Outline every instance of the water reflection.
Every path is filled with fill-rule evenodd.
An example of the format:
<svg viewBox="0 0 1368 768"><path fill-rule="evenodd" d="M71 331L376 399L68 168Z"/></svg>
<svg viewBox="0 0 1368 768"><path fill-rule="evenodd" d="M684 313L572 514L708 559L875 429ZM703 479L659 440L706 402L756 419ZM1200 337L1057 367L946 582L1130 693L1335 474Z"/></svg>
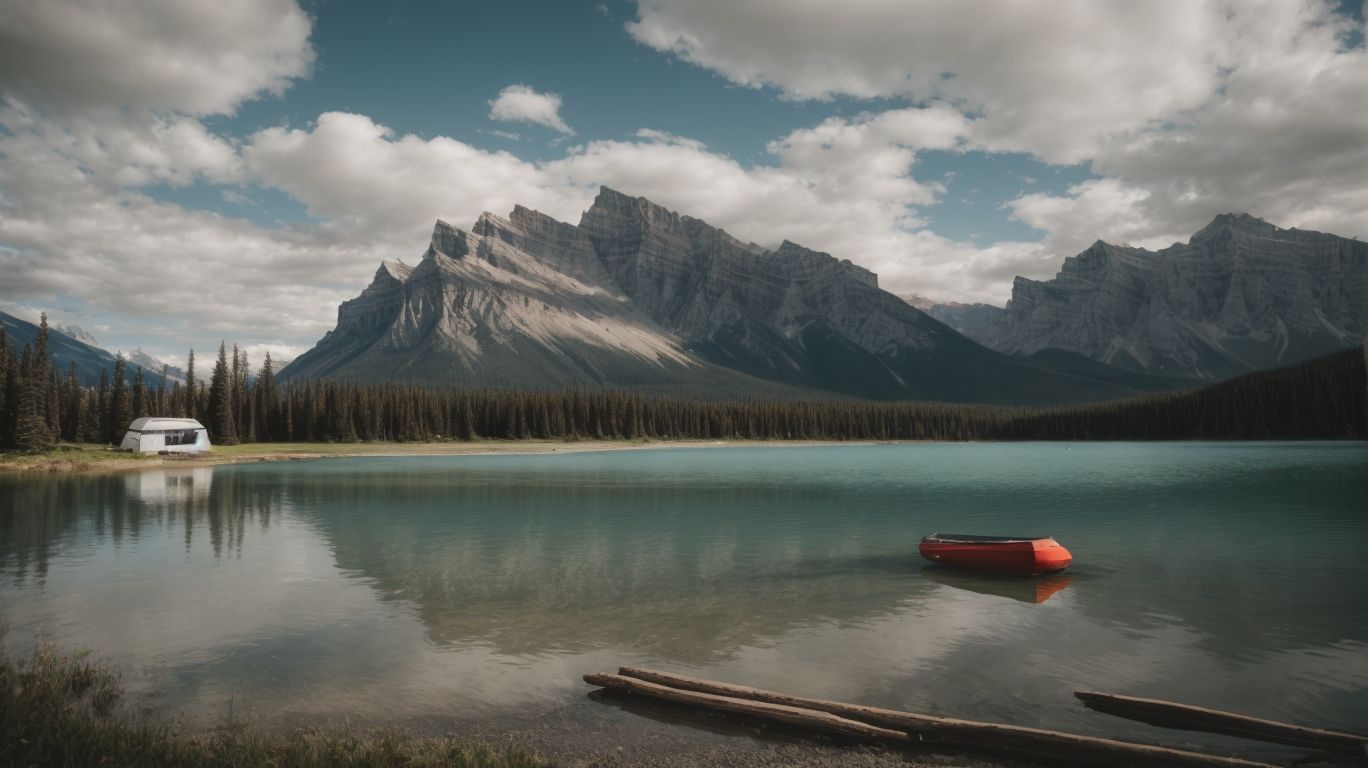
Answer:
<svg viewBox="0 0 1368 768"><path fill-rule="evenodd" d="M122 476L0 478L0 595L13 628L9 642L22 644L35 632L93 647L126 666L130 682L166 710L221 713L228 699L269 717L508 717L569 708L575 720L610 716L585 710L580 673L624 663L652 665L804 694L956 715L1120 734L1127 726L1096 719L1072 701L1074 687L1151 695L1347 729L1368 715L1368 562L1358 554L1368 542L1368 452L1364 448L1251 452L1237 446L1172 457L1145 446L1099 446L1062 455L1053 446L914 446L766 451L685 451L579 456L344 460L160 471ZM948 527L987 531L1017 527L1024 520L1062 538L1078 558L1068 574L1047 579L1003 580L923 566L916 543L928 531Z"/></svg>
<svg viewBox="0 0 1368 768"><path fill-rule="evenodd" d="M986 595L994 595L1032 604L1043 603L1052 596L1068 587L1074 577L1067 574L1039 577L1027 577L986 574L932 565L922 567L922 577L946 586Z"/></svg>
<svg viewBox="0 0 1368 768"><path fill-rule="evenodd" d="M194 467L189 468L155 469L129 473L123 476L124 485L130 497L148 505L164 504L171 502L185 502L208 495L212 487L213 467Z"/></svg>

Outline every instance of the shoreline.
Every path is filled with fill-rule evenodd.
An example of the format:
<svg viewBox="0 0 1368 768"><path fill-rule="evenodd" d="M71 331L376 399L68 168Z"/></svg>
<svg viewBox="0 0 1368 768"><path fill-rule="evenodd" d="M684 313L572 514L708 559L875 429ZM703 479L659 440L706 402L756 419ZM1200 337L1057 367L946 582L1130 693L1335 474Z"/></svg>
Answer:
<svg viewBox="0 0 1368 768"><path fill-rule="evenodd" d="M214 447L209 455L167 456L146 454L138 456L95 444L67 445L39 454L0 453L0 477L38 473L83 474L121 473L178 467L197 468L224 465L345 458L524 455L536 455L674 449L741 448L777 448L954 444L973 444L989 442L1044 442L1064 444L1135 443L1163 444L1246 443L1365 443L1359 439L1229 440L1061 440L1039 441L853 439L849 440L777 439L613 439L569 440L547 439L507 440L487 439L433 442L286 443L253 443Z"/></svg>
<svg viewBox="0 0 1368 768"><path fill-rule="evenodd" d="M194 468L223 465L344 458L452 456L535 455L691 448L798 447L822 447L925 444L939 441L859 440L842 441L822 440L686 440L634 440L607 439L603 440L477 440L466 442L388 443L257 443L217 447L209 454L181 458L157 455L137 457L100 447L53 451L35 456L16 455L0 457L0 474L56 473L69 474L118 473L179 467Z"/></svg>

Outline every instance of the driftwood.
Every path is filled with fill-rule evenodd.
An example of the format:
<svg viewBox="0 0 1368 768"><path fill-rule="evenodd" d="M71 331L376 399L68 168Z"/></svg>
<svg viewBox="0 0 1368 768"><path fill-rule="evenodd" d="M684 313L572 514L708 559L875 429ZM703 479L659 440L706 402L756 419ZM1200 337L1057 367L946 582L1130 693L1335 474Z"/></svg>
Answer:
<svg viewBox="0 0 1368 768"><path fill-rule="evenodd" d="M1256 740L1318 749L1331 752L1361 755L1368 754L1368 736L1317 729L1166 701L1089 691L1076 691L1075 695L1089 707L1102 712L1161 726L1218 733Z"/></svg>
<svg viewBox="0 0 1368 768"><path fill-rule="evenodd" d="M642 695L681 704L754 717L815 730L825 734L895 743L908 744L912 738L900 730L887 729L823 712L789 706L744 700L722 696L679 689L643 680L612 674L586 674L583 679L589 684Z"/></svg>
<svg viewBox="0 0 1368 768"><path fill-rule="evenodd" d="M806 698L684 676L622 666L618 675L586 675L585 682L672 701L770 719L771 707L789 717L796 712L835 717L840 723L857 723L876 730L880 741L928 746L938 744L973 751L984 751L1102 766L1160 765L1164 766L1269 768L1264 764L1239 759L1030 728L951 719L845 703ZM780 720L802 726L800 721ZM887 736L896 732L902 739Z"/></svg>

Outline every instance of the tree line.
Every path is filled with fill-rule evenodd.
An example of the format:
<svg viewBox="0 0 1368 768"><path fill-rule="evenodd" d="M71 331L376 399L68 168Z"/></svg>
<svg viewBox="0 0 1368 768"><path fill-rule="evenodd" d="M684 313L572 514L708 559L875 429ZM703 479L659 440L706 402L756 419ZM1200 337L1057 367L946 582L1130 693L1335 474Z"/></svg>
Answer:
<svg viewBox="0 0 1368 768"><path fill-rule="evenodd" d="M39 451L61 442L118 444L132 419L142 416L195 417L208 428L213 443L403 441L503 439L1024 440L1368 439L1368 350L1352 350L1283 369L1246 375L1198 389L1094 404L1035 409L937 403L840 400L800 401L753 399L707 401L611 390L520 391L447 389L393 384L365 385L327 380L278 385L269 353L253 377L246 352L221 344L207 383L196 378L194 351L189 354L185 382L169 381L165 369L151 377L138 366L130 377L122 355L96 386L79 386L74 364L64 373L54 370L47 348L47 322L43 315L35 342L16 352L0 328L0 450Z"/></svg>

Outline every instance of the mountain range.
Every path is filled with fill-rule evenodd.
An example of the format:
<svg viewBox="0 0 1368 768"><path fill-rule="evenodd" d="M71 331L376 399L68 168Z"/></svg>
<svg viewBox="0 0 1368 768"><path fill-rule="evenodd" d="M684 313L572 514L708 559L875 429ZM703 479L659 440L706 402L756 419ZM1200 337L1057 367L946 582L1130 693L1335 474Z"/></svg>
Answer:
<svg viewBox="0 0 1368 768"><path fill-rule="evenodd" d="M1102 399L1174 387L1185 382L1122 369L1060 350L1016 357L991 350L882 289L872 271L787 241L773 250L741 241L705 222L604 187L576 226L518 205L506 218L485 212L468 231L438 221L417 265L385 261L359 296L340 305L336 328L280 372L281 380L324 378L480 387L548 388L613 386L687 393L781 394L1033 404Z"/></svg>
<svg viewBox="0 0 1368 768"><path fill-rule="evenodd" d="M1368 243L1331 234L1279 227L1248 215L1222 214L1184 243L1155 251L1098 241L1081 253L1066 260L1055 279L1041 282L1018 277L1005 309L989 305L932 304L917 296L906 297L935 317L997 351L1026 356L1047 349L1069 350L1097 361L1132 370L1196 379L1222 379L1241 373L1292 364L1362 343L1368 328Z"/></svg>
<svg viewBox="0 0 1368 768"><path fill-rule="evenodd" d="M116 362L115 354L101 347L93 335L78 326L72 325L51 325L49 329L49 351L56 371L64 377L71 363L76 363L78 382L84 386L96 385L102 372L112 376ZM35 343L39 328L36 324L0 311L0 325L8 336L15 355L26 345ZM151 385L160 380L164 363L139 349L125 355L128 381L132 381L139 366L143 368L145 380ZM184 382L185 371L173 366L166 366L167 386L174 382Z"/></svg>

